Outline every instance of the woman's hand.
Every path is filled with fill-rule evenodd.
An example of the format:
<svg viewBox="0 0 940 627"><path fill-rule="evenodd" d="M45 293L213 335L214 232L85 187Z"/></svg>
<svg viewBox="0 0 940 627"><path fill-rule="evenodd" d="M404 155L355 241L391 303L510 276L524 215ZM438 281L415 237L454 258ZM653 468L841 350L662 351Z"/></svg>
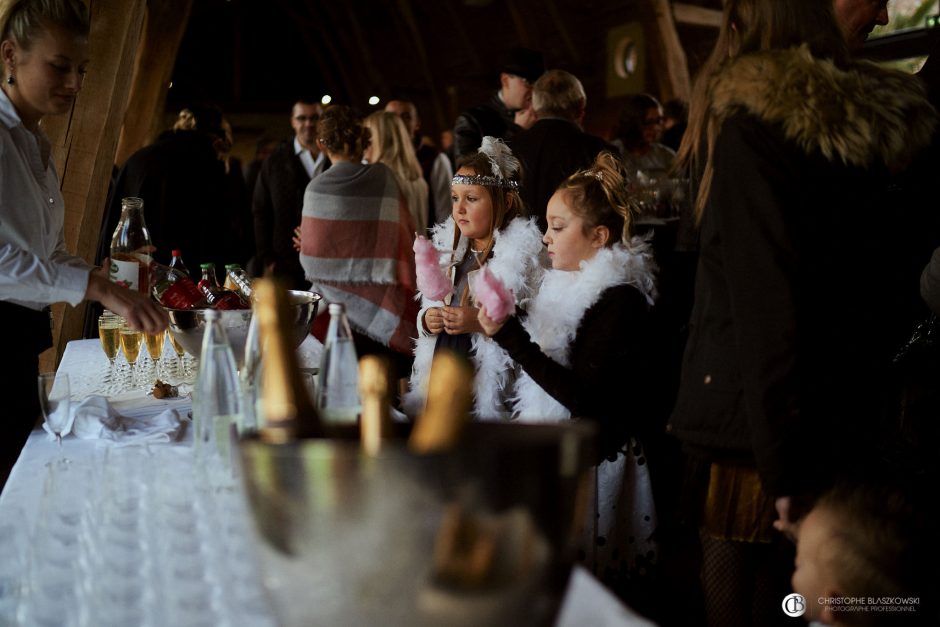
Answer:
<svg viewBox="0 0 940 627"><path fill-rule="evenodd" d="M432 307L425 311L423 324L426 330L430 333L435 335L441 333L444 329L444 321L442 308L436 307Z"/></svg>
<svg viewBox="0 0 940 627"><path fill-rule="evenodd" d="M302 244L301 235L301 226L297 226L294 230L294 235L292 238L293 246L296 251L299 252L301 251L301 242Z"/></svg>
<svg viewBox="0 0 940 627"><path fill-rule="evenodd" d="M87 299L98 301L106 308L125 319L130 328L150 333L156 333L166 329L168 322L168 314L147 295L121 287L95 273L91 273L85 295Z"/></svg>
<svg viewBox="0 0 940 627"><path fill-rule="evenodd" d="M477 318L479 324L484 334L490 337L494 336L504 325L507 319L497 322L488 316L485 306L479 310Z"/></svg>
<svg viewBox="0 0 940 627"><path fill-rule="evenodd" d="M455 335L465 333L479 333L483 331L477 319L478 315L478 309L474 307L453 307L447 306L442 308L444 324L444 331L450 335Z"/></svg>

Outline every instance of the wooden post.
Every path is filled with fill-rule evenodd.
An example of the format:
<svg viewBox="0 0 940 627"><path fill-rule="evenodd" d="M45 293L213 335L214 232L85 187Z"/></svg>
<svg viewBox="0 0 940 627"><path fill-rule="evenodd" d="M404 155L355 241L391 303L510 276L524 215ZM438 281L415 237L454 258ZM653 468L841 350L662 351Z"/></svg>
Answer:
<svg viewBox="0 0 940 627"><path fill-rule="evenodd" d="M189 19L193 0L146 0L146 16L143 33L140 38L138 47L130 52L130 57L135 60L130 97L127 103L127 115L124 117L115 162L120 168L134 152L151 142L158 132L162 120L169 85L178 50Z"/></svg>
<svg viewBox="0 0 940 627"><path fill-rule="evenodd" d="M649 22L651 26L650 48L652 67L661 68L657 73L660 95L663 101L677 98L688 101L691 94L691 82L686 55L676 31L670 0L650 0L651 16Z"/></svg>

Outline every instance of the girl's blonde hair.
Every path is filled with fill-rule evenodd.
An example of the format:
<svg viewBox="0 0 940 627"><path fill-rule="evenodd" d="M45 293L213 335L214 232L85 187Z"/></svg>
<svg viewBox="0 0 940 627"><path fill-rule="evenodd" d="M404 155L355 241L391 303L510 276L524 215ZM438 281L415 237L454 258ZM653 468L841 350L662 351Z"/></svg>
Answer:
<svg viewBox="0 0 940 627"><path fill-rule="evenodd" d="M29 50L37 37L47 29L51 27L59 28L72 35L87 37L90 31L90 17L87 7L79 0L0 0L0 41L11 39L24 49Z"/></svg>
<svg viewBox="0 0 940 627"><path fill-rule="evenodd" d="M628 242L633 234L633 227L636 211L627 191L625 173L621 160L611 152L605 151L599 154L591 168L577 172L561 183L558 190L567 190L569 204L574 211L583 221L583 231L586 236L596 226L605 226L610 234L605 246L610 247L619 242Z"/></svg>

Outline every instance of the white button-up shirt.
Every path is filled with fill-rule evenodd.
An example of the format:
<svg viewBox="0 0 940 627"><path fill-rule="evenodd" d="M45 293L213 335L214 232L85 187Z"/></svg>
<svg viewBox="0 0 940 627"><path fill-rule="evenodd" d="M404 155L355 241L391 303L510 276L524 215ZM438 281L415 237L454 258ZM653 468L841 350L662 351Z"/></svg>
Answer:
<svg viewBox="0 0 940 627"><path fill-rule="evenodd" d="M81 259L67 253L64 244L64 207L57 174L51 159L51 145L46 135L39 129L35 134L25 127L7 95L0 88L0 299L38 310L57 301L76 305L83 300L87 287L91 266Z"/></svg>
<svg viewBox="0 0 940 627"><path fill-rule="evenodd" d="M295 137L293 142L295 153L299 158L305 169L308 175L311 179L317 174L323 171L325 155L323 151L319 152L315 159L311 152L300 144L299 140Z"/></svg>

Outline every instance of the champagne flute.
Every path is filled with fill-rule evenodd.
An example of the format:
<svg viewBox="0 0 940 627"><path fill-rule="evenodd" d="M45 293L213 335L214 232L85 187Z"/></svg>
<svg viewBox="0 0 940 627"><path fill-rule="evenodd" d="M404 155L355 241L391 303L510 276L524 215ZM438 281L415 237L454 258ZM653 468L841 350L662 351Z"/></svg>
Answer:
<svg viewBox="0 0 940 627"><path fill-rule="evenodd" d="M181 381L185 379L184 364L183 365L184 349L178 342L172 332L167 331L167 335L170 341L172 347L177 356L177 375Z"/></svg>
<svg viewBox="0 0 940 627"><path fill-rule="evenodd" d="M153 364L155 378L160 378L160 362L163 353L166 331L161 331L155 334L147 333L144 334L144 342L146 346L147 352Z"/></svg>
<svg viewBox="0 0 940 627"><path fill-rule="evenodd" d="M115 362L120 346L120 329L122 325L122 321L120 317L105 309L98 320L99 338L101 342L103 350L109 361L110 365L107 378L108 383L114 380L115 370Z"/></svg>
<svg viewBox="0 0 940 627"><path fill-rule="evenodd" d="M125 325L121 328L120 333L122 350L130 368L130 385L132 390L136 385L136 362L138 358L142 341L142 334L140 331L132 330Z"/></svg>
<svg viewBox="0 0 940 627"><path fill-rule="evenodd" d="M38 388L40 405L46 424L55 436L58 442L60 454L62 447L62 436L70 431L72 426L72 418L70 408L70 390L68 374L60 373L43 373L38 376ZM68 462L64 458L62 462Z"/></svg>

